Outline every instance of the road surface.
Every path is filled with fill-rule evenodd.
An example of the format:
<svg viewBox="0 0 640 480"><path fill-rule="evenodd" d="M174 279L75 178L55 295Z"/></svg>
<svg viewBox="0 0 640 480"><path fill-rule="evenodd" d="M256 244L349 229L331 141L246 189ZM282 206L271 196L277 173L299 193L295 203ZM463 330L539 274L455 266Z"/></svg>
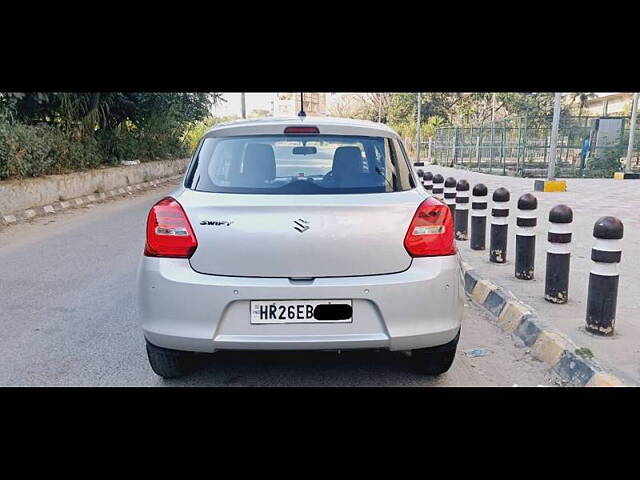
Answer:
<svg viewBox="0 0 640 480"><path fill-rule="evenodd" d="M137 263L143 251L146 216L151 205L175 188L176 182L161 187L0 229L0 381L0 385L41 386L489 386L560 385L559 379L514 342L513 338L493 325L478 307L466 305L462 334L456 361L448 373L438 378L420 376L411 371L403 354L395 352L284 352L268 353L222 352L206 358L192 376L175 380L164 380L154 374L147 363L143 337L138 325L135 289ZM482 357L468 357L463 350L484 348L490 353Z"/></svg>

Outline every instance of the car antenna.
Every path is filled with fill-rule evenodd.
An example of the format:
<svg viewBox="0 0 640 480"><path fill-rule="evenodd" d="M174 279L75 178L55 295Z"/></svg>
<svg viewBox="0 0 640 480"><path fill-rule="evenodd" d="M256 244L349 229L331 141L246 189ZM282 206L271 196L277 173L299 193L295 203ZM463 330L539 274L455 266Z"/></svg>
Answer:
<svg viewBox="0 0 640 480"><path fill-rule="evenodd" d="M299 117L306 117L306 114L304 110L304 95L302 91L301 93L301 109L299 113L298 114Z"/></svg>

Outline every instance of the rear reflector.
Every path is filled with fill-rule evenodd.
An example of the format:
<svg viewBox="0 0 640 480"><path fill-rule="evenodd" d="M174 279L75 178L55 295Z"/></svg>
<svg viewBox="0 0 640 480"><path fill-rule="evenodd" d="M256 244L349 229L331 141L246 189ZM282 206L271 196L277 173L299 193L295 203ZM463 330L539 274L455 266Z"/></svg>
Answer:
<svg viewBox="0 0 640 480"><path fill-rule="evenodd" d="M420 204L414 216L405 237L404 244L407 251L412 257L420 257L452 255L456 253L454 238L453 218L449 207L431 196Z"/></svg>
<svg viewBox="0 0 640 480"><path fill-rule="evenodd" d="M293 126L291 127L286 127L284 131L285 134L320 134L318 127L308 126Z"/></svg>
<svg viewBox="0 0 640 480"><path fill-rule="evenodd" d="M154 257L189 258L194 253L197 247L197 240L186 214L179 203L171 197L166 197L157 203L151 208L147 221L147 237L144 255Z"/></svg>

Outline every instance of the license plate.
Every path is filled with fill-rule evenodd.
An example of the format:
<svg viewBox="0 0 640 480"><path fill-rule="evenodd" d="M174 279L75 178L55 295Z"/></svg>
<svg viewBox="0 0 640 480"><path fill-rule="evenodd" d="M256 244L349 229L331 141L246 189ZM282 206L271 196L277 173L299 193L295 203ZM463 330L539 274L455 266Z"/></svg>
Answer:
<svg viewBox="0 0 640 480"><path fill-rule="evenodd" d="M352 300L289 300L287 301L250 301L251 324L273 324L296 323L352 323Z"/></svg>

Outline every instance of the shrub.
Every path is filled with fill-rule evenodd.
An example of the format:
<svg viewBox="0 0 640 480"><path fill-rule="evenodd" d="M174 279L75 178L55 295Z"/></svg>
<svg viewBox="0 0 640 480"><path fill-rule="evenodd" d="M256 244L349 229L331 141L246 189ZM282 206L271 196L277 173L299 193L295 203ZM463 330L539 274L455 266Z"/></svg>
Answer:
<svg viewBox="0 0 640 480"><path fill-rule="evenodd" d="M100 152L102 153L105 163L110 164L117 164L124 160L133 160L137 159L139 150L137 138L134 133L128 129L122 128L104 129L99 131L96 137Z"/></svg>
<svg viewBox="0 0 640 480"><path fill-rule="evenodd" d="M184 126L173 117L168 115L161 116L152 116L148 119L136 130L136 134L138 142L138 151L140 160L145 161L188 156L189 152L187 147L181 140Z"/></svg>
<svg viewBox="0 0 640 480"><path fill-rule="evenodd" d="M124 160L135 160L146 161L189 156L189 148L181 139L181 127L176 125L170 117L164 116L150 117L140 126L130 124L124 124L114 129L104 129L99 131L96 136L100 150L107 163L118 163Z"/></svg>
<svg viewBox="0 0 640 480"><path fill-rule="evenodd" d="M176 132L170 123L164 123L160 120L155 120L140 128L131 125L127 128L106 129L96 132L95 136L81 135L78 131L67 133L54 126L45 124L29 125L18 123L0 122L0 180L12 177L31 177L94 168L103 164L117 165L123 160L134 160L147 161L172 158L183 158L189 155L189 148L181 139L180 132Z"/></svg>
<svg viewBox="0 0 640 480"><path fill-rule="evenodd" d="M615 172L620 171L621 167L620 157L622 156L624 150L620 147L616 147L598 156L590 157L587 163L587 167L588 171L585 176L593 176L611 178Z"/></svg>
<svg viewBox="0 0 640 480"><path fill-rule="evenodd" d="M125 160L147 161L189 156L194 139L188 135L190 130L205 119L210 105L219 99L220 94L196 93L33 93L0 93L0 179L42 175L96 167L101 164L117 164Z"/></svg>
<svg viewBox="0 0 640 480"><path fill-rule="evenodd" d="M47 125L33 125L0 123L0 179L12 177L24 177L66 172L77 169L93 168L100 164L102 159L96 140L91 137L75 138L66 134L55 127Z"/></svg>
<svg viewBox="0 0 640 480"><path fill-rule="evenodd" d="M86 169L95 168L102 163L104 158L99 149L98 143L94 137L84 137L80 139L72 139L66 138L66 149L64 150L67 155L59 158L59 168L63 171L68 171L78 169Z"/></svg>
<svg viewBox="0 0 640 480"><path fill-rule="evenodd" d="M7 178L13 176L34 176L43 174L50 171L55 163L55 147L57 131L45 125L31 126L20 124L1 124L0 129L0 178Z"/></svg>

